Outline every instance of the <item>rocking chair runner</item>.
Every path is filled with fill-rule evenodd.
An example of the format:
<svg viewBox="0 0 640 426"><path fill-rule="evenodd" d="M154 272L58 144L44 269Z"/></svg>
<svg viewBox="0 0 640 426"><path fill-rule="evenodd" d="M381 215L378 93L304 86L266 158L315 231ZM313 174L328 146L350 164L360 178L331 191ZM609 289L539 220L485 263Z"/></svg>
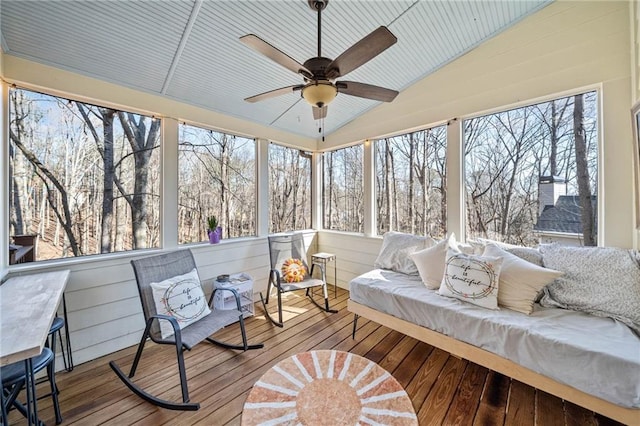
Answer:
<svg viewBox="0 0 640 426"><path fill-rule="evenodd" d="M338 311L329 308L329 300L327 287L324 270L322 275L324 279L317 279L313 278L310 270L307 264L307 257L302 233L292 233L290 234L277 234L268 237L271 270L269 276L266 298L260 293L261 300L266 317L275 325L283 328L282 293L299 290L306 290L306 294L315 305L327 312L334 313ZM283 278L281 271L283 264L288 259L296 259L301 261L303 265L305 274L303 280L299 282L286 282ZM272 287L276 289L278 305L278 320L276 321L267 310L267 306ZM315 287L322 287L324 299L324 306L320 305L314 298L312 290Z"/></svg>
<svg viewBox="0 0 640 426"><path fill-rule="evenodd" d="M110 366L127 387L140 397L153 404L165 408L175 410L199 410L199 403L190 403L189 399L183 352L190 349L196 344L204 340L226 348L241 350L256 349L262 348L263 344L248 345L239 296L234 289L215 289L209 300L210 314L181 329L174 317L158 314L155 305L151 283L158 283L176 276L186 274L194 270L197 266L190 250L186 249L131 261L134 271L142 305L146 326L136 353L129 375L125 375L114 361L110 361ZM183 403L178 403L165 400L152 395L142 389L130 380L134 377L147 337L156 343L174 345L176 349ZM235 320L239 320L242 339L242 345L235 345L221 342L209 337L214 333ZM215 291L230 291L234 294L237 304L237 310L217 310L212 307L212 302ZM159 321L166 321L170 323L175 333L167 338L162 338Z"/></svg>

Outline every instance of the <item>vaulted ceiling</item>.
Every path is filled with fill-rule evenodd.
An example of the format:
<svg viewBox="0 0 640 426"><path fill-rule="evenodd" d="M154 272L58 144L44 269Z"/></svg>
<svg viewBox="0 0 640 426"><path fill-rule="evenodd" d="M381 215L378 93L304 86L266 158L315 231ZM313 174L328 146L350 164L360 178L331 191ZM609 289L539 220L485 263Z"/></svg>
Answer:
<svg viewBox="0 0 640 426"><path fill-rule="evenodd" d="M255 52L240 42L239 36L254 33L300 62L316 55L317 17L305 0L236 1L190 0L160 1L41 1L3 0L0 4L2 46L4 53L140 90L311 138L318 137L318 123L313 120L310 106L295 92L253 104L245 102L243 98L281 87L301 83L302 78ZM552 0L459 0L455 1L411 0L331 0L322 15L322 55L333 59L357 41L382 25L387 26L399 40L396 44L346 77L351 80L390 88L402 92L414 83L548 4ZM327 135L379 104L375 101L339 94L330 105L324 128Z"/></svg>

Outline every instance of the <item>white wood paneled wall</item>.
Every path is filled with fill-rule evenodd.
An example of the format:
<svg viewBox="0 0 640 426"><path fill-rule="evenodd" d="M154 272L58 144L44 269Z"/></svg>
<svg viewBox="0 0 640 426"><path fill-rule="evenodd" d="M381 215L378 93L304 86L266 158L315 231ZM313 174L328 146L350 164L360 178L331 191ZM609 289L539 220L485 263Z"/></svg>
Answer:
<svg viewBox="0 0 640 426"><path fill-rule="evenodd" d="M336 255L338 282L338 287L348 289L348 284L350 280L359 275L373 269L373 265L378 254L382 243L382 237L367 237L361 234L339 232L335 231L318 231L318 251L327 252L332 253ZM329 263L327 269L327 281L331 286L335 281L333 264Z"/></svg>

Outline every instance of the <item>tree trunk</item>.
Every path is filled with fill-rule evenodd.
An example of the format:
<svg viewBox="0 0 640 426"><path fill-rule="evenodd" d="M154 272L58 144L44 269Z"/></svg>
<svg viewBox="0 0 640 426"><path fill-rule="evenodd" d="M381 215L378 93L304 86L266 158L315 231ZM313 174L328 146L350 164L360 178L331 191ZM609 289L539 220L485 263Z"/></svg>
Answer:
<svg viewBox="0 0 640 426"><path fill-rule="evenodd" d="M594 217L591 197L592 199L587 158L586 138L583 120L584 116L583 94L574 96L574 110L573 114L574 124L573 129L574 133L578 190L581 209L581 217L584 242L585 246L596 246L595 235Z"/></svg>
<svg viewBox="0 0 640 426"><path fill-rule="evenodd" d="M408 162L409 160L409 177L408 200L408 219L410 223L410 227L409 232L414 235L415 231L415 224L416 222L414 216L414 166L415 146L414 133L410 133L409 138L410 138L409 155Z"/></svg>
<svg viewBox="0 0 640 426"><path fill-rule="evenodd" d="M122 125L124 132L133 152L135 168L134 173L134 187L133 194L123 194L131 206L133 245L133 249L148 248L149 195L151 194L149 178L149 165L160 131L160 119L152 119L148 133L145 124L146 117L140 116L137 123L133 114L119 111L118 116Z"/></svg>
<svg viewBox="0 0 640 426"><path fill-rule="evenodd" d="M394 222L393 218L394 216L391 189L393 184L392 167L392 155L389 140L385 138L385 191L386 211L387 231L394 230Z"/></svg>
<svg viewBox="0 0 640 426"><path fill-rule="evenodd" d="M103 163L103 190L100 253L108 253L112 252L112 237L114 213L114 152L113 125L115 111L110 109L100 109L103 119L103 144L104 148Z"/></svg>
<svg viewBox="0 0 640 426"><path fill-rule="evenodd" d="M557 156L558 134L557 136L558 128L558 124L559 120L558 113L555 101L551 101L551 106L552 120L550 132L551 134L551 142L549 162L550 162L550 172L551 176L557 176Z"/></svg>

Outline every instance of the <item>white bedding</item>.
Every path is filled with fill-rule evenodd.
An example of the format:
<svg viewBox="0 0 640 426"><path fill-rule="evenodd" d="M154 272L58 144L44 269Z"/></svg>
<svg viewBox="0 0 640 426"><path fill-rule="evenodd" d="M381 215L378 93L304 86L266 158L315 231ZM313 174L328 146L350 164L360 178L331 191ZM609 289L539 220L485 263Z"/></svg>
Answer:
<svg viewBox="0 0 640 426"><path fill-rule="evenodd" d="M530 316L503 308L497 311L486 309L454 299L441 296L423 285L419 276L408 275L386 270L376 269L353 279L350 283L350 298L354 301L380 311L425 327L492 352L557 381L624 407L640 408L640 338L625 325L610 319L562 309L541 307L536 303L534 312Z"/></svg>

